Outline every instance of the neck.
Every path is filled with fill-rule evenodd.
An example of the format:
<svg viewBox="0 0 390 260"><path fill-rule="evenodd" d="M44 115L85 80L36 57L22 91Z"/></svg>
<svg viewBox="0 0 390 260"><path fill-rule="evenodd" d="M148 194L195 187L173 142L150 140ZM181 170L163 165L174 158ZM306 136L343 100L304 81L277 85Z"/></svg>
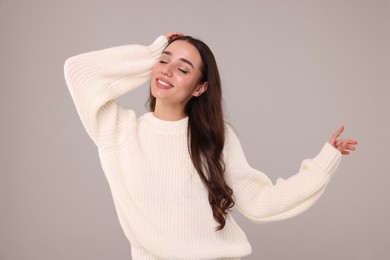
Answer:
<svg viewBox="0 0 390 260"><path fill-rule="evenodd" d="M187 116L184 110L184 106L178 105L172 105L164 104L163 102L159 102L159 100L156 100L156 104L155 109L153 113L156 117L162 120L169 121L176 121L184 118Z"/></svg>

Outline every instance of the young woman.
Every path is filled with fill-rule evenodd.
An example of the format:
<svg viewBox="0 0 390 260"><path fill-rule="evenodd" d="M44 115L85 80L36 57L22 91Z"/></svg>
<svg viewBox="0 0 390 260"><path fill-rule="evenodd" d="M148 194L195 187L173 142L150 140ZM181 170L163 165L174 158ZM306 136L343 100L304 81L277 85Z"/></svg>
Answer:
<svg viewBox="0 0 390 260"><path fill-rule="evenodd" d="M303 161L299 172L286 180L279 179L274 186L265 174L252 168L248 165L237 137L231 128L224 123L221 102L221 85L217 65L212 52L203 42L179 33L170 33L157 38L150 46L126 45L82 54L68 59L65 64L65 78L83 125L98 148L101 164L110 187L120 223L131 244L133 259L239 259L252 251L245 235L228 212L233 206L252 221L259 223L284 219L297 215L307 209L320 197L338 165L342 154L346 154L355 149L356 140L338 139L343 130L342 126L324 146L316 157ZM150 112L140 117L135 116L134 111L121 108L115 102L116 98L150 80Z"/></svg>

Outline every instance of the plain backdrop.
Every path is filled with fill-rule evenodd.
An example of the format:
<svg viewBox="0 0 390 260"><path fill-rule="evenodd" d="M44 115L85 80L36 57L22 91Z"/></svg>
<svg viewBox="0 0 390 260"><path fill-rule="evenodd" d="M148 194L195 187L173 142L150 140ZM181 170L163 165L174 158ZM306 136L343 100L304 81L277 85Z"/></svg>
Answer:
<svg viewBox="0 0 390 260"><path fill-rule="evenodd" d="M296 173L302 160L314 157L333 132L343 123L346 127L344 137L359 139L358 149L353 155L343 158L340 168L321 199L304 214L288 220L260 225L252 223L235 211L234 216L246 233L253 247L253 254L242 259L252 260L297 259L390 259L390 166L390 119L390 2L377 0L237 1L178 1L38 0L0 0L0 142L0 260L104 260L108 259L127 260L131 258L131 247L120 228L109 189L100 166L96 148L85 132L78 117L63 77L63 65L66 58L83 52L131 43L150 44L157 36L173 30L203 39L215 53L220 69L224 91L226 118L236 129L250 164L269 175L271 179L286 178ZM134 109L139 116L144 113L148 89L147 85L119 99L120 105Z"/></svg>

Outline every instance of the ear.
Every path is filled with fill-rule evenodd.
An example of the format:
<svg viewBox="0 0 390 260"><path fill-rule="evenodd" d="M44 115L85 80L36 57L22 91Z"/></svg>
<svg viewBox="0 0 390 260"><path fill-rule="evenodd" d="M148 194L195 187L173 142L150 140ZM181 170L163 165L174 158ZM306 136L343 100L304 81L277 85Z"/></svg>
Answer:
<svg viewBox="0 0 390 260"><path fill-rule="evenodd" d="M197 87L193 93L191 94L195 97L198 97L202 95L205 91L206 92L208 86L208 82L205 82L201 84L197 86Z"/></svg>

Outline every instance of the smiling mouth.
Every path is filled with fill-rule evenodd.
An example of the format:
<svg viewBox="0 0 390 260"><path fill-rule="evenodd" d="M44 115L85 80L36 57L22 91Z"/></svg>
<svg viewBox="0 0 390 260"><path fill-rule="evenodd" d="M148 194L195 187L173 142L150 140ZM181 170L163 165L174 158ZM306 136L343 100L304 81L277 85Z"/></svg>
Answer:
<svg viewBox="0 0 390 260"><path fill-rule="evenodd" d="M174 87L170 84L160 79L156 79L157 85L160 87L168 89L166 88L171 88Z"/></svg>

